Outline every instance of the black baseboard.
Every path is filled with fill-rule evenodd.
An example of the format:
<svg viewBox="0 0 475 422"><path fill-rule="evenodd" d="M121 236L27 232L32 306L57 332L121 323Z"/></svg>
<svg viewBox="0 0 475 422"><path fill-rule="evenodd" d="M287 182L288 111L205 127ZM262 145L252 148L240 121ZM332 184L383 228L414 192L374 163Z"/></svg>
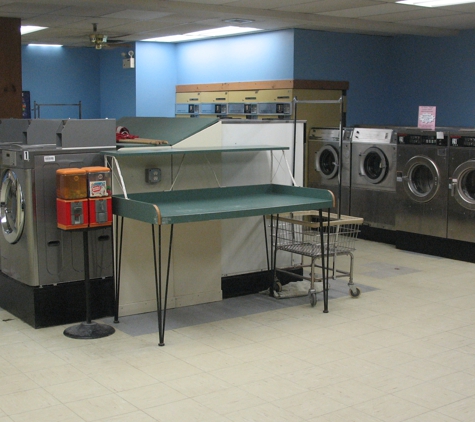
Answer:
<svg viewBox="0 0 475 422"><path fill-rule="evenodd" d="M396 241L395 245L397 249L437 256L452 259L475 263L475 243L461 241L411 233L398 231L396 234Z"/></svg>
<svg viewBox="0 0 475 422"><path fill-rule="evenodd" d="M360 230L361 230L358 236L361 239L374 241L382 243L390 244L394 245L396 240L396 232L393 230L384 229L372 227L368 225L362 224Z"/></svg>
<svg viewBox="0 0 475 422"><path fill-rule="evenodd" d="M224 299L258 293L269 288L270 284L273 279L273 271L262 271L258 272L223 277L221 281L223 298ZM291 281L295 281L296 279L289 275L281 273L278 274L279 281L283 286ZM303 273L302 269L287 269L290 271L298 275Z"/></svg>
<svg viewBox="0 0 475 422"><path fill-rule="evenodd" d="M39 287L28 286L0 273L0 307L35 328L41 328L86 321L86 310L85 287L84 281L69 282ZM112 316L114 311L114 283L112 277L101 279L90 280L91 302L91 317L94 319Z"/></svg>

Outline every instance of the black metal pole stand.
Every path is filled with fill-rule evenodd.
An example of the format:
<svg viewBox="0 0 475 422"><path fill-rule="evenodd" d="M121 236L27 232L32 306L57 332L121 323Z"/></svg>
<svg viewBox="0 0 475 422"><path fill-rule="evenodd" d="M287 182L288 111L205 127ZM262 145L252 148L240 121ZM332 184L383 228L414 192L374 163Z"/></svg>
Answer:
<svg viewBox="0 0 475 422"><path fill-rule="evenodd" d="M91 320L91 297L90 290L89 267L89 248L88 242L89 240L88 235L89 229L83 229L84 268L86 300L86 321L66 329L63 334L68 337L76 339L94 339L106 337L113 334L115 332L114 328L108 325L95 322Z"/></svg>

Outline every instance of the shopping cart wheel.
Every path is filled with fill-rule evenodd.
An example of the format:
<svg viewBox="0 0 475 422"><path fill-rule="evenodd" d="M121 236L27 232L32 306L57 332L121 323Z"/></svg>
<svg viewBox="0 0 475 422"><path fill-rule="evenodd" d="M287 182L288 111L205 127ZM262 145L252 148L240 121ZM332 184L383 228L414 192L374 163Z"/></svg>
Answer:
<svg viewBox="0 0 475 422"><path fill-rule="evenodd" d="M317 294L314 290L313 292L309 292L310 305L313 307L316 305L317 301Z"/></svg>
<svg viewBox="0 0 475 422"><path fill-rule="evenodd" d="M353 292L353 289L351 288L350 287L349 292L351 297L356 298L360 296L361 292L361 291L357 286Z"/></svg>
<svg viewBox="0 0 475 422"><path fill-rule="evenodd" d="M280 281L274 281L273 286L273 290L276 292L282 292L282 285Z"/></svg>

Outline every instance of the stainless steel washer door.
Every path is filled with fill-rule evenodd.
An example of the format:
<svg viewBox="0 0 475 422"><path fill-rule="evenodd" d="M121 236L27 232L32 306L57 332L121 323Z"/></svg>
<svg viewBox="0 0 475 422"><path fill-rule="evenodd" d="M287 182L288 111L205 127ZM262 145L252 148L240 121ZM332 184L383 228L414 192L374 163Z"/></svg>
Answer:
<svg viewBox="0 0 475 422"><path fill-rule="evenodd" d="M475 210L475 160L470 160L463 163L456 168L452 176L452 189L451 193L459 205L468 210Z"/></svg>
<svg viewBox="0 0 475 422"><path fill-rule="evenodd" d="M440 180L439 170L433 161L427 157L423 156L416 156L407 161L402 177L402 180L405 191L411 199L417 202L427 202L433 199L439 190Z"/></svg>
<svg viewBox="0 0 475 422"><path fill-rule="evenodd" d="M315 168L321 175L321 177L328 180L334 178L338 174L339 164L339 158L337 149L330 145L325 145L316 153L315 160Z"/></svg>
<svg viewBox="0 0 475 422"><path fill-rule="evenodd" d="M378 184L382 182L387 175L388 171L388 161L386 156L382 150L376 147L371 147L366 150L360 154L359 165L359 171L360 175L366 179L366 181L372 184Z"/></svg>
<svg viewBox="0 0 475 422"><path fill-rule="evenodd" d="M0 219L2 231L5 238L9 243L13 244L19 241L23 231L25 220L25 205L23 193L21 185L14 171L12 170L8 170L4 173L0 190Z"/></svg>

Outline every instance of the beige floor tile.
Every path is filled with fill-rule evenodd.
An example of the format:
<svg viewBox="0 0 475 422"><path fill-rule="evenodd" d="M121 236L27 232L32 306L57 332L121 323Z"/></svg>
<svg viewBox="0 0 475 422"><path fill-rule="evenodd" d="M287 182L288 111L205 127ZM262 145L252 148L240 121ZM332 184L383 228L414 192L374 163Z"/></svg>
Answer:
<svg viewBox="0 0 475 422"><path fill-rule="evenodd" d="M198 340L191 340L187 342L181 342L177 344L169 344L166 351L168 354L180 359L188 357L200 355L200 354L212 352L216 350L212 347L205 344Z"/></svg>
<svg viewBox="0 0 475 422"><path fill-rule="evenodd" d="M74 412L64 405L56 405L58 406L53 406L43 409L35 410L15 415L11 417L14 422L83 422L83 419L78 416Z"/></svg>
<svg viewBox="0 0 475 422"><path fill-rule="evenodd" d="M459 420L458 419L454 419L446 415L444 415L436 411L431 411L417 416L413 418L408 419L404 422L459 422Z"/></svg>
<svg viewBox="0 0 475 422"><path fill-rule="evenodd" d="M231 384L220 378L208 373L203 373L164 382L172 388L182 394L190 398L196 397L204 394L208 394L231 387Z"/></svg>
<svg viewBox="0 0 475 422"><path fill-rule="evenodd" d="M132 367L128 365L123 364L107 370L99 371L97 374L91 375L91 378L96 380L99 383L110 390L110 391L117 392L123 391L129 389L141 387L153 384L157 382L155 378L149 375L143 371Z"/></svg>
<svg viewBox="0 0 475 422"><path fill-rule="evenodd" d="M161 422L177 422L177 417L180 422L220 422L227 421L227 419L216 412L192 399L186 399L180 401L166 404L147 409L144 411L153 418Z"/></svg>
<svg viewBox="0 0 475 422"><path fill-rule="evenodd" d="M44 389L62 403L68 403L92 398L102 396L109 395L111 391L94 380L89 378L81 380L69 382L69 383L58 384L47 387Z"/></svg>
<svg viewBox="0 0 475 422"><path fill-rule="evenodd" d="M437 411L438 412L451 417L459 421L466 422L471 422L475 420L475 396L471 396L458 401L439 408Z"/></svg>
<svg viewBox="0 0 475 422"><path fill-rule="evenodd" d="M396 396L420 405L432 410L435 410L441 407L465 398L466 396L460 394L445 388L439 387L429 382L421 384L393 393Z"/></svg>
<svg viewBox="0 0 475 422"><path fill-rule="evenodd" d="M219 334L208 337L204 337L200 338L200 341L216 350L223 350L254 343L254 341L243 337L238 334L233 333L228 331L223 331L225 332Z"/></svg>
<svg viewBox="0 0 475 422"><path fill-rule="evenodd" d="M267 402L264 399L259 397L251 392L246 390L243 388L232 387L211 393L198 396L194 398L195 401L221 415L224 415L261 405Z"/></svg>
<svg viewBox="0 0 475 422"><path fill-rule="evenodd" d="M258 361L263 359L281 355L282 353L272 348L264 346L260 343L253 343L223 350L223 354L224 353L239 360L243 362L247 362Z"/></svg>
<svg viewBox="0 0 475 422"><path fill-rule="evenodd" d="M273 371L278 375L282 375L290 372L294 372L300 370L304 370L313 367L317 363L304 360L299 358L294 355L283 354L256 361L250 362L249 365L253 366L257 369L264 368L269 368Z"/></svg>
<svg viewBox="0 0 475 422"><path fill-rule="evenodd" d="M118 395L139 409L145 409L169 403L186 399L187 397L180 392L163 383L157 383L155 384L149 385L120 392Z"/></svg>
<svg viewBox="0 0 475 422"><path fill-rule="evenodd" d="M353 380L346 381L315 390L314 391L315 394L328 397L347 406L352 406L358 403L364 402L384 395L385 393L378 389L369 386L356 379L351 379Z"/></svg>
<svg viewBox="0 0 475 422"><path fill-rule="evenodd" d="M395 370L402 373L419 379L423 381L429 381L449 374L454 371L449 368L427 360L417 359L397 366L396 365Z"/></svg>
<svg viewBox="0 0 475 422"><path fill-rule="evenodd" d="M293 382L290 375L286 377L280 376L276 376L264 379L243 385L239 388L268 402L272 402L276 400L280 400L287 397L301 394L307 392L307 388L301 385L297 382Z"/></svg>
<svg viewBox="0 0 475 422"><path fill-rule="evenodd" d="M275 375L275 374L271 367L259 368L252 366L247 363L236 365L228 368L224 368L208 372L212 375L227 382L233 386L240 386L271 377Z"/></svg>
<svg viewBox="0 0 475 422"><path fill-rule="evenodd" d="M311 348L315 347L315 343L305 336L297 335L286 335L282 336L268 340L266 340L259 342L262 346L268 347L283 353L297 352L300 350L312 349ZM309 337L313 335L313 333L308 333Z"/></svg>
<svg viewBox="0 0 475 422"><path fill-rule="evenodd" d="M421 383L424 381L406 374L401 373L391 368L390 368L368 374L358 378L359 381L371 387L378 389L387 394L393 393Z"/></svg>
<svg viewBox="0 0 475 422"><path fill-rule="evenodd" d="M240 360L221 351L213 351L215 352L206 353L195 356L187 357L182 360L194 366L204 372L206 372L218 369L225 368L236 365L244 363Z"/></svg>
<svg viewBox="0 0 475 422"><path fill-rule="evenodd" d="M43 387L70 382L72 382L84 379L88 376L84 373L71 365L67 364L67 365L56 366L49 368L39 370L35 371L27 372L27 376L37 384Z"/></svg>
<svg viewBox="0 0 475 422"><path fill-rule="evenodd" d="M139 368L155 364L176 360L177 358L167 353L168 347L158 347L155 345L148 347L130 351L120 353L115 355L116 358L121 360L122 362L134 367Z"/></svg>
<svg viewBox="0 0 475 422"><path fill-rule="evenodd" d="M40 386L25 374L16 374L14 375L9 375L0 377L0 396L19 392L29 390L36 389Z"/></svg>
<svg viewBox="0 0 475 422"><path fill-rule="evenodd" d="M54 398L51 394L41 389L33 389L0 396L0 409L7 415L12 415L46 408L60 404L58 400Z"/></svg>
<svg viewBox="0 0 475 422"><path fill-rule="evenodd" d="M430 381L433 385L448 389L464 396L471 396L475 395L475 375L465 372L453 372L447 375L437 378Z"/></svg>
<svg viewBox="0 0 475 422"><path fill-rule="evenodd" d="M156 419L155 419L141 411L136 411L122 415L111 417L106 418L96 421L99 422L156 422Z"/></svg>
<svg viewBox="0 0 475 422"><path fill-rule="evenodd" d="M386 422L400 422L427 412L429 409L393 395L386 395L355 405L354 408L380 420Z"/></svg>
<svg viewBox="0 0 475 422"><path fill-rule="evenodd" d="M373 417L365 413L359 411L351 407L348 407L343 409L320 416L316 418L312 418L307 421L310 422L335 422L339 421L350 422L381 422L381 420Z"/></svg>
<svg viewBox="0 0 475 422"><path fill-rule="evenodd" d="M390 348L382 348L366 353L358 355L358 359L365 359L363 360L382 366L380 367L389 368L412 361L416 359L415 357L406 353Z"/></svg>
<svg viewBox="0 0 475 422"><path fill-rule="evenodd" d="M10 417L6 416L0 416L0 422L13 422L13 421Z"/></svg>
<svg viewBox="0 0 475 422"><path fill-rule="evenodd" d="M194 374L203 373L203 371L193 365L189 364L184 361L180 360L175 360L171 361L163 362L156 364L142 367L140 370L157 380L162 382L175 379L186 377Z"/></svg>
<svg viewBox="0 0 475 422"><path fill-rule="evenodd" d="M329 397L320 394L316 391L311 391L289 397L273 402L273 404L305 420L340 410L348 406Z"/></svg>
<svg viewBox="0 0 475 422"><path fill-rule="evenodd" d="M80 417L86 421L90 422L115 416L127 414L137 410L134 406L118 396L114 394L109 395L68 403L67 406Z"/></svg>
<svg viewBox="0 0 475 422"><path fill-rule="evenodd" d="M232 422L301 422L306 420L308 418L302 418L289 411L270 403L230 413L225 416Z"/></svg>

